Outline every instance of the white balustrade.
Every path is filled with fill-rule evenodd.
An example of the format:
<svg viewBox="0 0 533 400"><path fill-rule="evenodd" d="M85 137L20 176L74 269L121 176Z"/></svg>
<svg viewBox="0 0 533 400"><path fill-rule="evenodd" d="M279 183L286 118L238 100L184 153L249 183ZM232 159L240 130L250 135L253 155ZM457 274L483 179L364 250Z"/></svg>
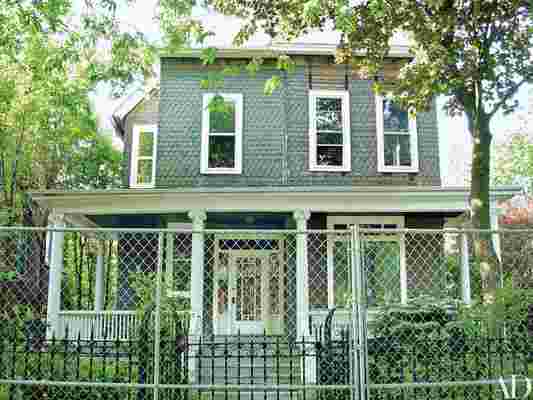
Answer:
<svg viewBox="0 0 533 400"><path fill-rule="evenodd" d="M137 319L134 311L60 311L58 315L58 331L53 333L57 339L67 338L71 340L81 339L82 340L90 340L91 336L95 340L128 340L137 327Z"/></svg>

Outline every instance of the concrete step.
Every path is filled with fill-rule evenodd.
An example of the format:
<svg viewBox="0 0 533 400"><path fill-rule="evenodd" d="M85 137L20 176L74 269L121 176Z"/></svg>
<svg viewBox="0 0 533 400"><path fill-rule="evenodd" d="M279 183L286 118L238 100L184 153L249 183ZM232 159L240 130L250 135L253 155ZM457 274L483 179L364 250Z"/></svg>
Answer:
<svg viewBox="0 0 533 400"><path fill-rule="evenodd" d="M232 391L213 391L215 392L207 391L201 393L206 399L211 400L211 398L214 400L297 400L301 399L301 394L297 391L256 391L252 392L243 390L238 392Z"/></svg>

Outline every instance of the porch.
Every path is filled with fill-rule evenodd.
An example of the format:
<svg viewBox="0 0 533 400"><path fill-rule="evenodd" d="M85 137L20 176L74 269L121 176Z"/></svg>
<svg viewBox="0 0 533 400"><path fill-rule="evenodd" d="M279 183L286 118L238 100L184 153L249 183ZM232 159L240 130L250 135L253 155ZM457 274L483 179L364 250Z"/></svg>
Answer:
<svg viewBox="0 0 533 400"><path fill-rule="evenodd" d="M193 229L188 226L174 226L169 229L122 229L56 227L48 230L48 261L51 265L47 291L40 296L47 299L46 318L48 339L129 341L137 337L142 324L155 330L155 304L159 304L160 319L187 320L191 337L268 335L289 337L293 340L316 336L330 310L337 309L332 325L335 337L351 326L353 318L353 297L356 273L364 273L369 321L384 307L405 305L420 298L470 303L472 296L469 278L470 252L466 235L453 230L426 230L404 229L405 216L345 216L326 217L330 229L320 230L253 230ZM10 236L14 242L25 243L43 234L37 230L20 229ZM358 256L353 249L355 228L349 226L357 226L360 247ZM450 277L450 264L456 274ZM29 262L33 257L22 255Z"/></svg>

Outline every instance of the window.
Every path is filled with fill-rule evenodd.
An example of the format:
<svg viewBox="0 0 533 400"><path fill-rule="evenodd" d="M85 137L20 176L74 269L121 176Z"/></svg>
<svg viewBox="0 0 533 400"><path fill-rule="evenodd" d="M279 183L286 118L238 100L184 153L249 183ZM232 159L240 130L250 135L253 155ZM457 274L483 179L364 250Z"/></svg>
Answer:
<svg viewBox="0 0 533 400"><path fill-rule="evenodd" d="M401 109L389 99L376 95L378 154L378 170L381 172L418 172L418 160L417 137L416 118L409 116L408 112Z"/></svg>
<svg viewBox="0 0 533 400"><path fill-rule="evenodd" d="M350 131L349 93L344 91L310 91L310 149L309 153L310 161L310 170L315 171L351 171Z"/></svg>
<svg viewBox="0 0 533 400"><path fill-rule="evenodd" d="M379 229L400 229L404 227L404 217L400 216L329 216L328 221L328 230L345 230L354 225L358 225L360 229L369 229L376 230L376 232L361 232L362 244L361 248L363 264L366 269L367 299L369 306L382 306L386 304L392 304L405 303L407 299L407 280L404 237L400 234L388 232L378 232ZM328 307L346 308L350 306L351 292L351 271L350 254L347 250L351 239L350 235L335 234L328 236Z"/></svg>
<svg viewBox="0 0 533 400"><path fill-rule="evenodd" d="M202 138L201 173L236 174L242 173L242 130L243 98L241 94L204 94L203 101Z"/></svg>
<svg viewBox="0 0 533 400"><path fill-rule="evenodd" d="M130 183L132 187L153 187L155 184L155 170L157 138L157 125L136 125L133 127L132 148L132 159Z"/></svg>

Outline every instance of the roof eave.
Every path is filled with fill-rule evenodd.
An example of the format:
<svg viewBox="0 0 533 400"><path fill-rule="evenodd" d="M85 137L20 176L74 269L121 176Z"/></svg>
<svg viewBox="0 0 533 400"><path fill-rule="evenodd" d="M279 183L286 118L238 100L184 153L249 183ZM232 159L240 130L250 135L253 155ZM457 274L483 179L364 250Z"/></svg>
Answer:
<svg viewBox="0 0 533 400"><path fill-rule="evenodd" d="M416 187L319 187L270 187L268 188L197 188L175 189L128 189L105 191L62 192L54 191L32 193L32 198L46 208L62 213L99 214L158 213L182 212L196 208L201 208L211 211L235 212L240 211L270 211L275 212L306 208L316 212L464 212L468 207L468 188ZM495 188L491 193L491 201L507 198L519 192L518 187Z"/></svg>
<svg viewBox="0 0 533 400"><path fill-rule="evenodd" d="M282 45L282 44L266 48L264 47L250 47L246 48L228 47L215 47L217 50L217 56L221 58L251 58L255 57L274 58L281 54L295 55L316 55L335 55L338 49L336 45ZM390 58L413 58L413 54L409 50L409 46L399 45L392 46L387 56ZM161 58L200 58L204 49L189 49L170 54L165 55ZM355 56L364 56L365 52L356 52Z"/></svg>

